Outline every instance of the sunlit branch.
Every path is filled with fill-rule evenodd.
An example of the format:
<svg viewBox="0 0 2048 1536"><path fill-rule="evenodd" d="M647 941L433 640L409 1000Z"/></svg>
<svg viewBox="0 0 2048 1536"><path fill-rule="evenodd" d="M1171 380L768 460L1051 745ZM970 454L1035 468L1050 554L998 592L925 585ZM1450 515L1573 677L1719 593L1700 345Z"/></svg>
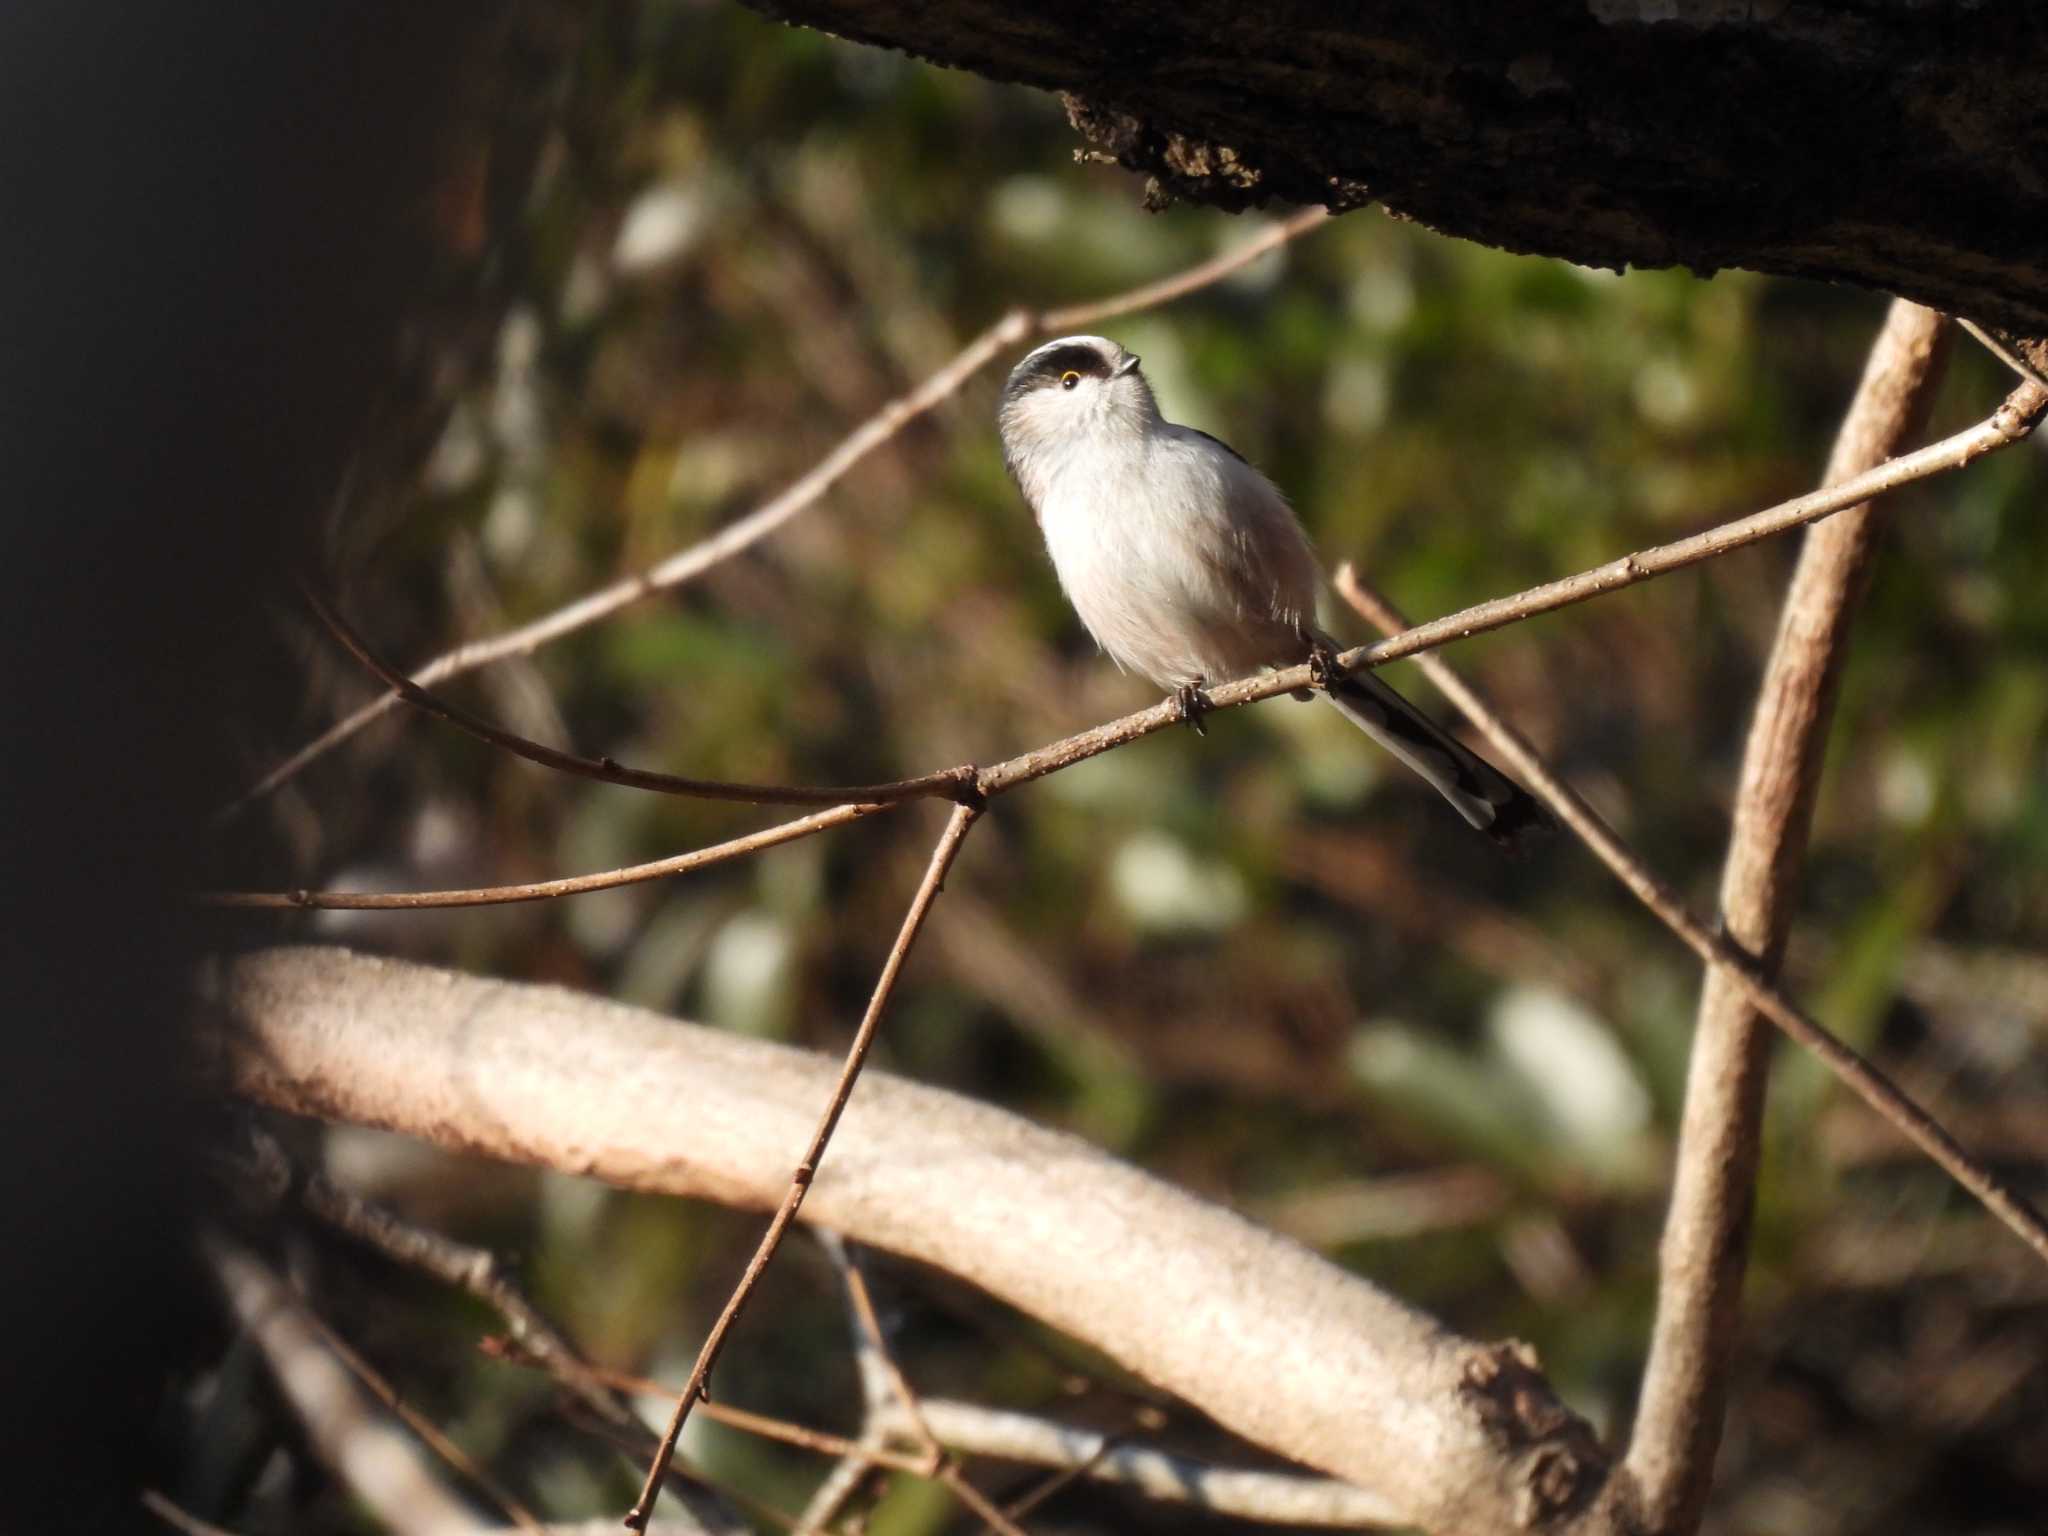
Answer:
<svg viewBox="0 0 2048 1536"><path fill-rule="evenodd" d="M1629 1456L1655 1529L1683 1536L1698 1528L1712 1483L1740 1317L1752 1209L1761 1160L1771 1032L1724 971L1709 969L1701 990L1659 1268L1658 1305ZM1881 517L1866 503L1809 530L1790 584L1748 732L1720 893L1719 932L1751 956L1759 974L1775 974L1791 922L1840 674ZM1885 459L1919 431L1943 373L1950 333L1944 317L1904 300L1894 300L1870 353L1859 387L1839 430L1825 479L1836 482Z"/></svg>
<svg viewBox="0 0 2048 1536"><path fill-rule="evenodd" d="M1525 738L1490 709L1440 658L1424 655L1417 660L1431 680L1480 730L1508 768L1572 831L1672 933L1736 987L1747 1003L1823 1062L1845 1084L1983 1204L2042 1258L2048 1262L2048 1221L1994 1173L1969 1154L1937 1121L1859 1054L1797 1007L1755 971L1755 962L1688 909L1675 890L1647 868L1583 798L1555 774ZM1401 617L1347 567L1338 573L1337 588L1368 619L1399 631Z"/></svg>
<svg viewBox="0 0 2048 1536"><path fill-rule="evenodd" d="M1337 663L1350 670L1377 666L1571 605L1722 555L1836 513L1892 490L1960 468L1979 457L2026 439L2048 407L2048 393L2028 383L2017 390L1984 422L1840 483L1671 543L1645 549L1567 577L1470 607L1340 655ZM410 893L228 892L205 897L213 905L249 908L398 909L467 906L537 900L662 878L807 835L887 808L878 804L845 805L711 848L614 871L514 886ZM991 798L1181 721L1179 703L1169 700L982 769L974 788ZM1219 686L1206 694L1213 709L1233 708L1313 685L1312 667L1302 664Z"/></svg>
<svg viewBox="0 0 2048 1536"><path fill-rule="evenodd" d="M1257 1445L1370 1491L1391 1523L1441 1532L1522 1528L1533 1509L1547 1529L1590 1535L1630 1528L1607 1520L1627 1504L1604 1447L1552 1392L1526 1351L1468 1340L1300 1245L1072 1138L984 1104L881 1072L867 1064L801 1218L951 1275L1073 1339ZM290 1114L383 1127L470 1156L560 1170L642 1192L771 1212L788 1196L787 1169L843 1069L837 1061L560 989L489 979L319 946L268 951L223 962L202 979L201 1016L231 1092Z"/></svg>

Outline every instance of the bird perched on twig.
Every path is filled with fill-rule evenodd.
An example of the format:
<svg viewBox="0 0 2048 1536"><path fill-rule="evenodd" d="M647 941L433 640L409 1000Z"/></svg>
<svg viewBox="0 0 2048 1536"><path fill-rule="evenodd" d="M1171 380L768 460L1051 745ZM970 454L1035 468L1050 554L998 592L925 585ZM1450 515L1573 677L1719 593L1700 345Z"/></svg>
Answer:
<svg viewBox="0 0 2048 1536"><path fill-rule="evenodd" d="M1185 717L1198 725L1203 688L1268 668L1319 660L1324 670L1323 698L1438 790L1467 822L1505 844L1550 820L1534 799L1369 673L1339 675L1328 667L1337 647L1315 624L1321 572L1293 510L1272 483L1231 448L1205 433L1164 420L1136 356L1102 336L1071 336L1042 344L1016 365L1003 388L998 418L1006 465L1036 515L1062 587L1094 639L1119 664L1178 694Z"/></svg>

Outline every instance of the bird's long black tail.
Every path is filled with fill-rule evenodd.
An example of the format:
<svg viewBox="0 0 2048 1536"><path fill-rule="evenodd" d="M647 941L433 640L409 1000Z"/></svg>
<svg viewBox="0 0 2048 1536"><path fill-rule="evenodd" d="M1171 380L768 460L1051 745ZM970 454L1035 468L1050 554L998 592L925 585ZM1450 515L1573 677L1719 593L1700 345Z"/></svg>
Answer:
<svg viewBox="0 0 2048 1536"><path fill-rule="evenodd" d="M1456 741L1399 694L1368 672L1334 680L1323 696L1347 718L1435 788L1468 823L1504 845L1513 846L1524 833L1553 829L1554 823L1540 803L1494 767Z"/></svg>

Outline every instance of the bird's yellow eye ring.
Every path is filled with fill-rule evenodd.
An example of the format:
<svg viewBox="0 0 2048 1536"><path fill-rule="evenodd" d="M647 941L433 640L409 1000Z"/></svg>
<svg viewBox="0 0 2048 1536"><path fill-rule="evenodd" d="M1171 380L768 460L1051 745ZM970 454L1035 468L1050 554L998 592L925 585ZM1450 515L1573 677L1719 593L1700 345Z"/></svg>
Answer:
<svg viewBox="0 0 2048 1536"><path fill-rule="evenodd" d="M1081 381L1082 375L1076 371L1070 370L1063 373L1060 378L1060 384L1063 389L1071 390Z"/></svg>

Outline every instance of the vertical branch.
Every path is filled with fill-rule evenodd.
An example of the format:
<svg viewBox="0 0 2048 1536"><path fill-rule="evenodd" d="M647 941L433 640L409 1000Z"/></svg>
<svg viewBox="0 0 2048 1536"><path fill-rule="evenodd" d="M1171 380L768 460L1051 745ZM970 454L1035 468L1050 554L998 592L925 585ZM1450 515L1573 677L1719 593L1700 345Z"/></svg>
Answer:
<svg viewBox="0 0 2048 1536"><path fill-rule="evenodd" d="M1651 1530L1691 1533L1702 1516L1721 1433L1728 1367L1738 1329L1740 1295L1759 1158L1770 1030L1733 977L1711 966L1704 977L1679 1138L1673 1192L1660 1257L1659 1305L1628 1464L1639 1481ZM1810 530L1788 593L1747 741L1721 892L1722 921L1728 938L1754 956L1764 975L1775 972L1787 932L1852 612L1860 596L1877 526L1873 506L1865 502ZM1901 299L1892 304L1830 458L1826 481L1836 484L1892 456L1922 421L1946 352L1946 319Z"/></svg>
<svg viewBox="0 0 2048 1536"><path fill-rule="evenodd" d="M851 1094L905 960L980 809L978 805L956 805L940 837L881 972L827 1104L793 1175L787 1193L735 1288L705 1340L648 1471L641 1493L624 1521L630 1529L645 1531L687 1416L695 1402L705 1394L708 1377L734 1324L797 1214Z"/></svg>

